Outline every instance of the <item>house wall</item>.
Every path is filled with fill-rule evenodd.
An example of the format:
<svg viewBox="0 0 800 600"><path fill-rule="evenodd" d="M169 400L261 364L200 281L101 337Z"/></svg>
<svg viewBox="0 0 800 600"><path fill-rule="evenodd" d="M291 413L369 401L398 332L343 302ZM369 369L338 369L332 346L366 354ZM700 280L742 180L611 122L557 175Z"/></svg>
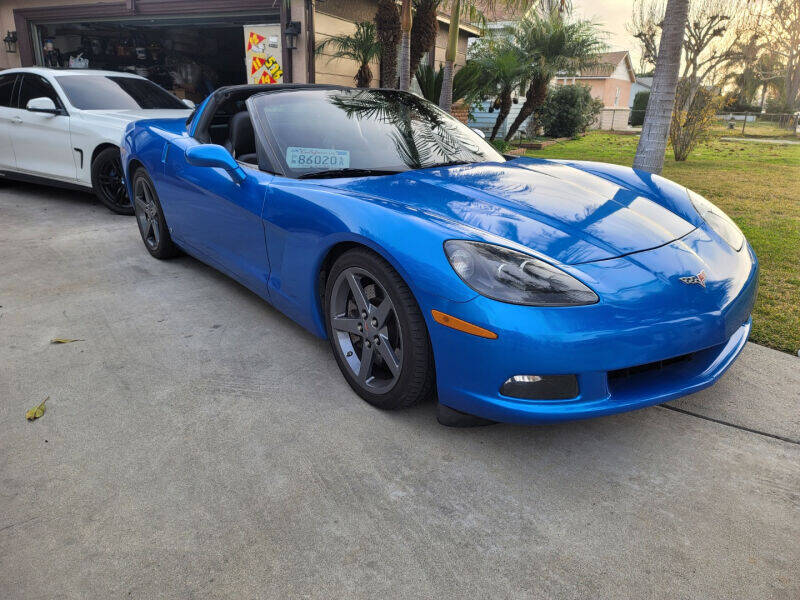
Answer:
<svg viewBox="0 0 800 600"><path fill-rule="evenodd" d="M351 86L355 85L354 78L360 66L358 62L354 60L341 58L331 58L335 51L333 48L325 48L322 54L316 54L315 61L316 74L315 83ZM316 10L314 20L315 41L318 45L333 35L352 34L356 28L355 22L326 12L329 4L337 4L333 2L327 2ZM375 59L369 64L373 75L371 87L378 87L380 73L379 60ZM356 0L352 0L355 9L357 10Z"/></svg>
<svg viewBox="0 0 800 600"><path fill-rule="evenodd" d="M581 84L589 87L592 97L599 99L603 102L604 107L625 107L630 106L630 96L632 83L628 80L617 79L613 78L586 78L576 77L574 78L559 78L554 81L555 85L562 85ZM619 89L619 95L617 98L617 89Z"/></svg>
<svg viewBox="0 0 800 600"><path fill-rule="evenodd" d="M444 64L447 44L449 35L449 25L440 21L437 36L435 43L434 56L434 60L433 64L436 69L439 64ZM462 30L459 35L459 38L455 63L457 69L466 63L466 56L469 36Z"/></svg>

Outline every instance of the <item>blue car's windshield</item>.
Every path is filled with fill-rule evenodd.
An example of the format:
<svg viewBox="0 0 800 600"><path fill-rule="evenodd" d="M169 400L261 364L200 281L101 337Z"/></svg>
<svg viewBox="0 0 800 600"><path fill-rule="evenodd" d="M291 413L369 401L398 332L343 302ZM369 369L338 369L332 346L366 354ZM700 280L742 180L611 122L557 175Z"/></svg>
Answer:
<svg viewBox="0 0 800 600"><path fill-rule="evenodd" d="M251 111L268 132L286 174L291 177L380 175L442 165L491 161L504 162L503 157L476 133L428 101L408 93L391 90L321 90L300 89L259 95L251 98Z"/></svg>

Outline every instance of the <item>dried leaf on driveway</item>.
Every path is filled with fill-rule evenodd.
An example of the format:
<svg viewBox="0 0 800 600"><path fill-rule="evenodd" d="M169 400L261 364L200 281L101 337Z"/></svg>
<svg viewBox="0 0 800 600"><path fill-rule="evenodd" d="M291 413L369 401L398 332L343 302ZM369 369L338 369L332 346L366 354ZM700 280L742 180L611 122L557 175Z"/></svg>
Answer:
<svg viewBox="0 0 800 600"><path fill-rule="evenodd" d="M52 344L65 344L75 342L84 341L83 339L79 339L59 338L54 338L49 342Z"/></svg>
<svg viewBox="0 0 800 600"><path fill-rule="evenodd" d="M45 405L50 396L48 396L37 406L28 410L26 413L26 420L32 421L43 416L46 409Z"/></svg>

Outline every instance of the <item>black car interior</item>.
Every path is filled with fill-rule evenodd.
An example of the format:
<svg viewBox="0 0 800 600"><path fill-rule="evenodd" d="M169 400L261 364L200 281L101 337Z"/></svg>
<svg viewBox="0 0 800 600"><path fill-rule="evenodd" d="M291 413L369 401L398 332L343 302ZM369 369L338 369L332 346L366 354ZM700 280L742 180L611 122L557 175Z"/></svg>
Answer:
<svg viewBox="0 0 800 600"><path fill-rule="evenodd" d="M233 115L228 123L227 140L222 144L227 149L237 161L250 164L258 164L258 158L256 148L254 128L249 113L246 109Z"/></svg>

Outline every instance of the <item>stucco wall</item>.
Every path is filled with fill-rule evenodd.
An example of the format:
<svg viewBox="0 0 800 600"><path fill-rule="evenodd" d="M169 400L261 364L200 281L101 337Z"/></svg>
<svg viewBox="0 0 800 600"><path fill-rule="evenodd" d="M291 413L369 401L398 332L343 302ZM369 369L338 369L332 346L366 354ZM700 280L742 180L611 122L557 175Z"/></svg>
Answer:
<svg viewBox="0 0 800 600"><path fill-rule="evenodd" d="M317 54L315 58L316 78L316 83L345 85L350 86L355 85L354 78L359 68L359 62L350 59L338 58L332 58L333 48L327 46L321 54ZM317 46L332 35L349 34L354 32L356 27L354 22L339 16L334 16L318 8L315 12L314 25L315 39ZM379 83L379 61L376 59L369 64L374 78L371 83L371 87L377 87ZM325 3L324 7L326 11L329 3Z"/></svg>
<svg viewBox="0 0 800 600"><path fill-rule="evenodd" d="M444 63L449 34L449 25L440 21L435 45L434 58L434 66L438 67L438 65ZM462 30L459 34L459 39L455 64L458 68L466 63L467 46L469 37L466 32Z"/></svg>
<svg viewBox="0 0 800 600"><path fill-rule="evenodd" d="M318 4L315 13L315 36L317 45L332 35L353 33L356 21L373 21L376 10L376 2L372 0L330 0L326 2ZM354 78L359 66L355 61L344 59L331 59L332 49L326 49L322 54L315 56L316 83L328 83L344 85L354 85ZM434 66L444 62L449 26L440 21L434 52ZM466 61L468 34L464 31L460 31L456 62L456 66L463 66ZM379 85L379 61L373 61L370 66L373 74L372 88Z"/></svg>
<svg viewBox="0 0 800 600"><path fill-rule="evenodd" d="M577 78L559 78L555 80L555 85L562 85L581 84L589 87L592 97L600 99L603 103L604 107L615 107L615 100L617 107L625 107L629 106L630 93L631 89L631 82L626 80L606 78L603 79ZM617 87L620 91L618 100L616 100Z"/></svg>

